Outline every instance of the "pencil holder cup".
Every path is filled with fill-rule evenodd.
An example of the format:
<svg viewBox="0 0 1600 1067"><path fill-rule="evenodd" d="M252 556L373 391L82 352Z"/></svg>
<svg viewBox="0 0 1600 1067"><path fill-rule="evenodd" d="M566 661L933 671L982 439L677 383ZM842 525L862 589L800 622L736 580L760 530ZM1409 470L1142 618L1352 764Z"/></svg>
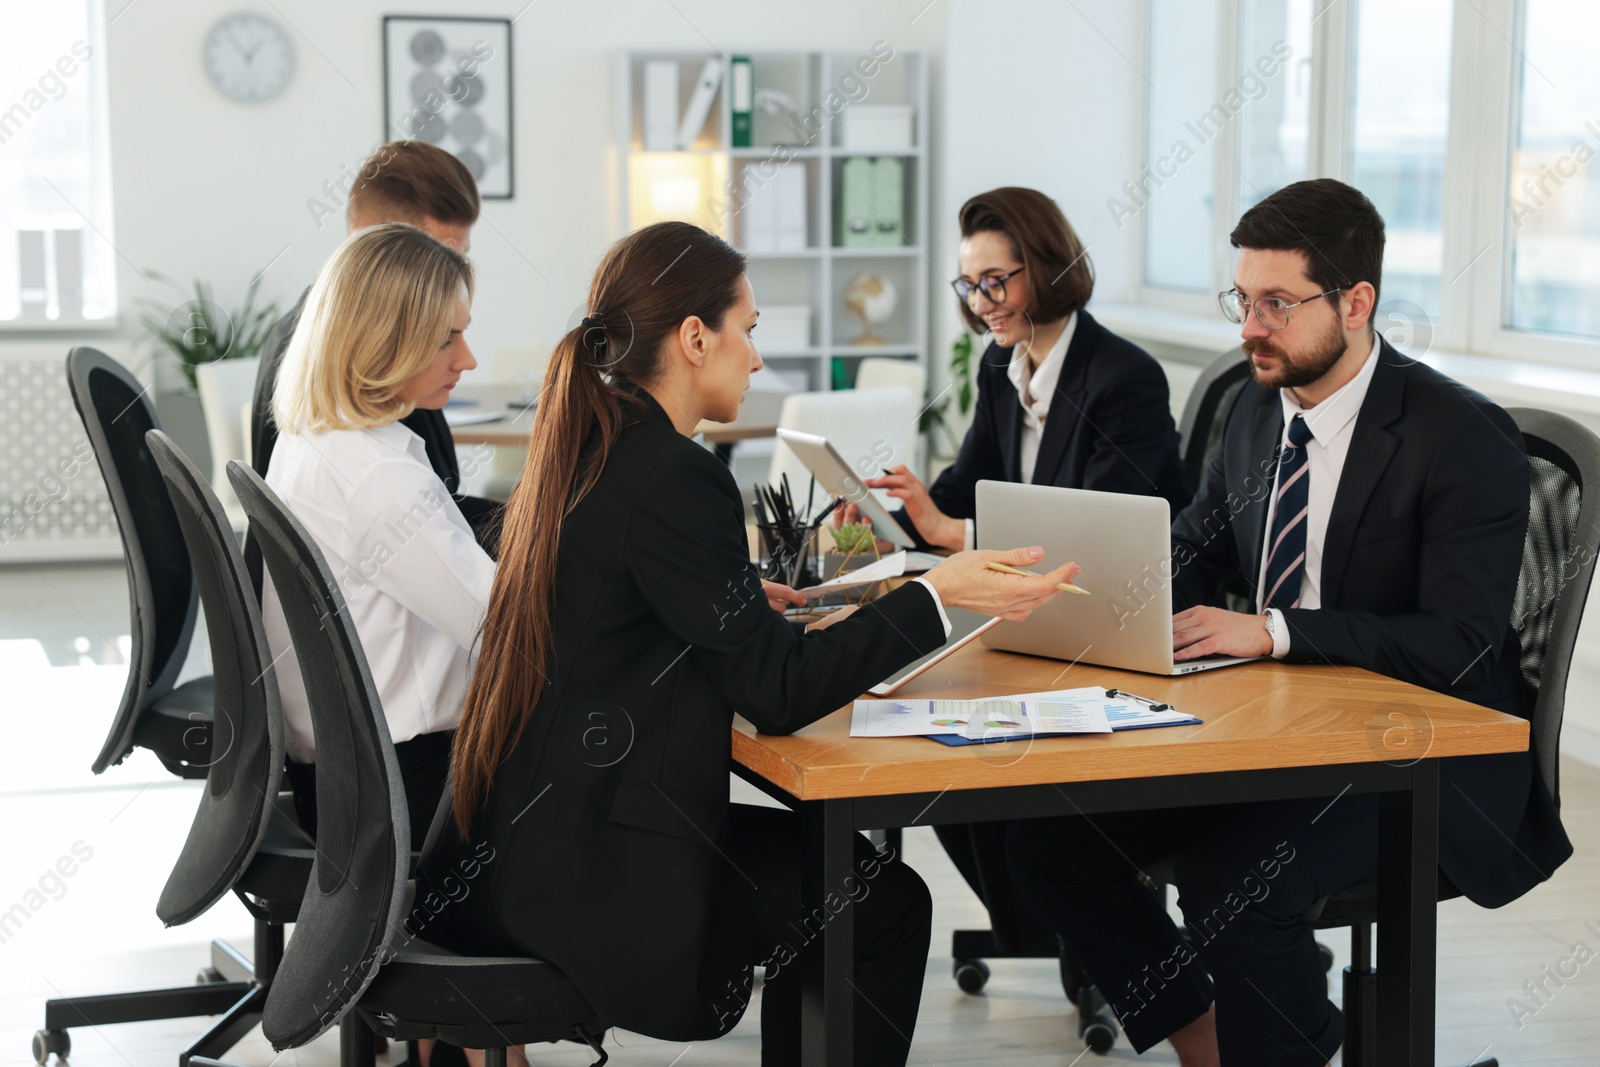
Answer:
<svg viewBox="0 0 1600 1067"><path fill-rule="evenodd" d="M818 555L817 525L767 524L760 526L764 559L762 578L797 588L804 588L821 582Z"/></svg>

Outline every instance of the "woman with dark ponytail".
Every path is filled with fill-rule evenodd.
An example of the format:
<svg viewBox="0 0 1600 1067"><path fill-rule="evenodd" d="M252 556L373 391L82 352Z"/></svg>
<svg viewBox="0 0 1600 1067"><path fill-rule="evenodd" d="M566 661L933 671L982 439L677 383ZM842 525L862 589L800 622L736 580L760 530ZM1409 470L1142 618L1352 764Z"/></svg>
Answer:
<svg viewBox="0 0 1600 1067"><path fill-rule="evenodd" d="M423 936L465 952L537 956L561 968L609 1024L669 1041L717 1038L738 1022L750 999L753 964L768 968L762 1007L763 1064L798 1063L800 906L797 817L786 811L729 804L730 724L736 711L767 733L793 733L947 639L946 604L1021 619L1078 570L1069 563L1040 579L985 570L985 561L1037 564L1039 549L964 553L827 628L800 629L771 609L799 599L790 589L763 586L749 560L741 499L728 469L690 438L700 420L733 421L759 359L752 337L758 315L742 256L712 234L680 222L642 229L613 246L593 279L586 318L559 342L547 372L522 479L509 502L482 643L452 754L453 818L422 863L418 899L443 902ZM930 902L924 884L905 863L887 863L861 837L850 905L856 909L856 1043L861 1063L903 1065L909 1052L928 949Z"/></svg>

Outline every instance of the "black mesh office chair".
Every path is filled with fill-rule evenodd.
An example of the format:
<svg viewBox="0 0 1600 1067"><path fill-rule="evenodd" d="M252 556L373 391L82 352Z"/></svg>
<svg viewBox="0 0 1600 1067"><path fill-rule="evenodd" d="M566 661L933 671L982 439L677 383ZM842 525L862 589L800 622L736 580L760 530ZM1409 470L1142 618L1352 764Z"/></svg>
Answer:
<svg viewBox="0 0 1600 1067"><path fill-rule="evenodd" d="M1192 485L1199 486L1220 442L1227 415L1240 392L1251 377L1251 364L1241 348L1233 348L1220 355L1201 372L1188 395L1179 428L1182 445L1183 461Z"/></svg>
<svg viewBox="0 0 1600 1067"><path fill-rule="evenodd" d="M147 431L161 426L144 388L121 364L93 348L74 347L67 356L68 385L103 476L122 539L129 586L131 621L130 674L111 729L91 769L97 774L122 761L136 746L151 750L173 774L187 778L207 778L213 698L211 677L196 678L179 687L174 684L187 656L196 621L198 597L191 566L174 512L143 438Z"/></svg>
<svg viewBox="0 0 1600 1067"><path fill-rule="evenodd" d="M1537 695L1530 723L1530 746L1538 773L1559 807L1558 755L1565 697L1572 656L1600 545L1600 494L1585 491L1600 484L1600 438L1572 419L1538 409L1512 408L1508 411L1523 434L1531 467L1530 515L1511 622L1519 638L1522 676ZM1377 917L1376 882L1371 879L1332 896L1308 912L1307 921L1316 929L1351 927L1352 963L1344 972L1344 1010L1348 1021L1342 1061L1346 1067L1372 1067L1376 1062L1376 973L1372 961L1372 933ZM1440 900L1461 895L1441 874ZM1498 1067L1497 1058L1476 1060L1470 1067Z"/></svg>
<svg viewBox="0 0 1600 1067"><path fill-rule="evenodd" d="M283 730L277 689L259 612L234 535L224 511L202 475L159 429L146 433L147 452L192 562L199 597L204 603L214 670L216 747L189 834L157 905L157 915L168 927L187 923L205 912L232 889L255 919L254 951L249 959L221 940L212 943L213 964L194 986L46 1002L46 1028L34 1036L34 1059L42 1064L53 1051L64 1060L70 1051L70 1027L150 1019L221 1014L219 1018L178 1057L182 1067L194 1057L213 1057L226 1051L258 1022L266 991L283 950L284 923L293 921L311 870L312 847L293 823L292 807L276 805L283 762Z"/></svg>
<svg viewBox="0 0 1600 1067"><path fill-rule="evenodd" d="M317 743L318 847L312 876L316 891L308 893L265 1006L262 1031L277 1050L300 1047L340 1022L343 1067L367 1067L373 1055L368 1026L384 1036L407 1040L430 1037L461 1046L487 1049L486 1067L504 1067L507 1046L574 1039L588 1044L606 1062L599 1040L606 1027L575 987L552 965L532 958L464 957L427 944L404 924L409 834L405 795L387 725L359 639L325 559L307 532L252 469L236 461L228 465L229 478L245 510L282 603L307 690Z"/></svg>

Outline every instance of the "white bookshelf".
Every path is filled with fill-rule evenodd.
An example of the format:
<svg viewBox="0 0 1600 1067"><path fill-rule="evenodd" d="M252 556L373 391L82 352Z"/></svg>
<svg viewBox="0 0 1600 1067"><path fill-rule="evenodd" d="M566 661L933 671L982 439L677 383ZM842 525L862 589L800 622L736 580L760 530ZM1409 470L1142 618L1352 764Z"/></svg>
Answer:
<svg viewBox="0 0 1600 1067"><path fill-rule="evenodd" d="M898 48L867 78L856 67L860 54L823 51L731 51L726 55L687 51L636 51L623 54L618 65L616 141L620 168L620 215L625 233L661 219L682 218L715 231L748 256L750 278L760 305L805 305L811 308L811 334L805 346L782 348L756 338L765 363L781 372L803 372L806 389L821 390L853 384L860 359L871 355L901 358L928 366L929 239L929 76L926 50ZM855 156L899 158L904 168L902 244L879 247L840 247L837 232L844 163ZM743 238L745 223L725 182L739 190L747 167L803 167L807 176L806 247L782 252L749 250ZM644 72L647 61L670 60L679 66L679 115L687 105L703 64L714 57L723 65L714 106L697 140L685 151L644 150ZM729 62L734 55L751 59L754 87L779 90L793 99L800 122L754 110L751 148L733 148ZM843 137L850 96L859 104L900 104L912 107L912 145L902 149L853 149L844 147ZM877 328L883 345L852 345L863 327L844 307L843 292L850 278L861 272L882 275L894 285L899 300L891 319ZM667 177L680 202L671 204L652 197ZM697 181L700 193L692 205L681 195ZM830 106L829 91L845 102L836 114Z"/></svg>

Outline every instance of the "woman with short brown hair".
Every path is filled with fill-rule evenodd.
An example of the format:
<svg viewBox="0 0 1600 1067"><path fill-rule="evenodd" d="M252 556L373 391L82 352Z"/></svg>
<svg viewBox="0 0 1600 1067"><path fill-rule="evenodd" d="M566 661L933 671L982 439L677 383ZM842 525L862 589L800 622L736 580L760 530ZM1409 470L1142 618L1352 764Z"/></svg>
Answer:
<svg viewBox="0 0 1600 1067"><path fill-rule="evenodd" d="M1005 186L970 198L960 210L960 276L952 282L964 320L974 332L992 336L979 362L975 417L954 463L927 488L904 464L868 484L906 502L899 521L925 545L958 550L974 546L975 487L978 480L997 480L1164 497L1175 511L1190 500L1191 488L1180 457L1164 371L1149 354L1101 326L1084 308L1093 292L1094 277L1088 251L1053 199L1036 190Z"/></svg>

